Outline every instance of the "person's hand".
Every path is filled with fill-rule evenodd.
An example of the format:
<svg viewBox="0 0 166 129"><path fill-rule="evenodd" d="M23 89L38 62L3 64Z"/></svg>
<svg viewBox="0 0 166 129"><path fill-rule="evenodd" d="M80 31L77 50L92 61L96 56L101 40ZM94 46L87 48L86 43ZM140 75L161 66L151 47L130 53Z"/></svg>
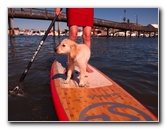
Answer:
<svg viewBox="0 0 166 129"><path fill-rule="evenodd" d="M60 8L55 8L54 10L56 15L61 15L62 13L62 9Z"/></svg>

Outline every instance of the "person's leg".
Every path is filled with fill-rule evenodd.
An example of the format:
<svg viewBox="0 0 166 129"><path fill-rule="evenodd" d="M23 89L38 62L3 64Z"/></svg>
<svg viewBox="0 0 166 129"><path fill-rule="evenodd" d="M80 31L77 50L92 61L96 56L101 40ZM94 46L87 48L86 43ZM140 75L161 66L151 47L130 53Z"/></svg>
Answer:
<svg viewBox="0 0 166 129"><path fill-rule="evenodd" d="M78 29L78 26L74 25L70 26L69 27L69 39L73 41L76 41ZM70 63L70 59L71 58L67 57L67 69L69 68L69 63L70 65L69 61ZM64 70L64 74L65 73L68 71L66 70Z"/></svg>
<svg viewBox="0 0 166 129"><path fill-rule="evenodd" d="M83 36L82 34L83 39L83 43L86 44L91 50L91 33L92 27L88 26L84 27L83 28ZM86 71L90 73L94 71L92 70L88 67L88 65L87 63Z"/></svg>
<svg viewBox="0 0 166 129"><path fill-rule="evenodd" d="M70 39L74 41L76 41L78 29L78 27L79 26L73 25L69 27L69 39Z"/></svg>
<svg viewBox="0 0 166 129"><path fill-rule="evenodd" d="M91 37L91 33L92 27L88 26L84 27L83 28L83 33L82 37L83 35L83 40L84 44L86 44L90 49L91 47L91 42L90 44Z"/></svg>

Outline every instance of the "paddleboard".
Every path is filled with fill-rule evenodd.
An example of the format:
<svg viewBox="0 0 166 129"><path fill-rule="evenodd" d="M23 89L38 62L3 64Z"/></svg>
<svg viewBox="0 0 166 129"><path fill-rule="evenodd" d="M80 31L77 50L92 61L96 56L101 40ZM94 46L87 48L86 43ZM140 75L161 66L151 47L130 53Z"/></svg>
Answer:
<svg viewBox="0 0 166 129"><path fill-rule="evenodd" d="M56 112L60 121L111 121L116 122L129 121L127 122L136 121L136 122L143 121L151 121L158 122L158 118L153 114L144 106L142 104L115 82L96 68L90 65L88 66L95 72L91 73L86 73L86 85L83 87L79 87L78 82L79 84L79 69L76 65L71 79L69 83L65 85L64 80L66 79L66 75L64 72L66 68L66 56L61 56L56 60L54 61L51 68L50 75L51 80L50 82L52 98Z"/></svg>

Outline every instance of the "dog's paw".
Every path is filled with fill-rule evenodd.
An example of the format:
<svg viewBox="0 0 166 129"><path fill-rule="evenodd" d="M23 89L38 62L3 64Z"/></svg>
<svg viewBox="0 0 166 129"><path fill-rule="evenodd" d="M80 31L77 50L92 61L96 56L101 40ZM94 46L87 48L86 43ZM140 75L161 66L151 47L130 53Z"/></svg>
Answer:
<svg viewBox="0 0 166 129"><path fill-rule="evenodd" d="M84 87L86 85L82 82L80 82L79 85L79 87Z"/></svg>
<svg viewBox="0 0 166 129"><path fill-rule="evenodd" d="M65 79L64 84L68 84L69 82L69 80L66 80Z"/></svg>

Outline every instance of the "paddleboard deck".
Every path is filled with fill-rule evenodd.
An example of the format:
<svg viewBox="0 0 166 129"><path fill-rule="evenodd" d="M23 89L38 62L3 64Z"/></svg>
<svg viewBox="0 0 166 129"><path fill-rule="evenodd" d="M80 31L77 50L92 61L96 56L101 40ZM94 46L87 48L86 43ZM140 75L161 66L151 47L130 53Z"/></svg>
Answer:
<svg viewBox="0 0 166 129"><path fill-rule="evenodd" d="M126 91L115 82L100 71L94 67L90 65L89 66L93 71L93 73L86 73L86 83L85 87L79 87L78 82L79 84L79 68L75 66L75 71L74 69L73 75L69 83L65 85L64 80L66 79L66 75L64 72L66 68L66 56L62 56L54 61L51 68L50 75L51 80L50 83L52 96L55 109L57 114L60 121L119 121L158 121L158 118L154 115L138 101Z"/></svg>

